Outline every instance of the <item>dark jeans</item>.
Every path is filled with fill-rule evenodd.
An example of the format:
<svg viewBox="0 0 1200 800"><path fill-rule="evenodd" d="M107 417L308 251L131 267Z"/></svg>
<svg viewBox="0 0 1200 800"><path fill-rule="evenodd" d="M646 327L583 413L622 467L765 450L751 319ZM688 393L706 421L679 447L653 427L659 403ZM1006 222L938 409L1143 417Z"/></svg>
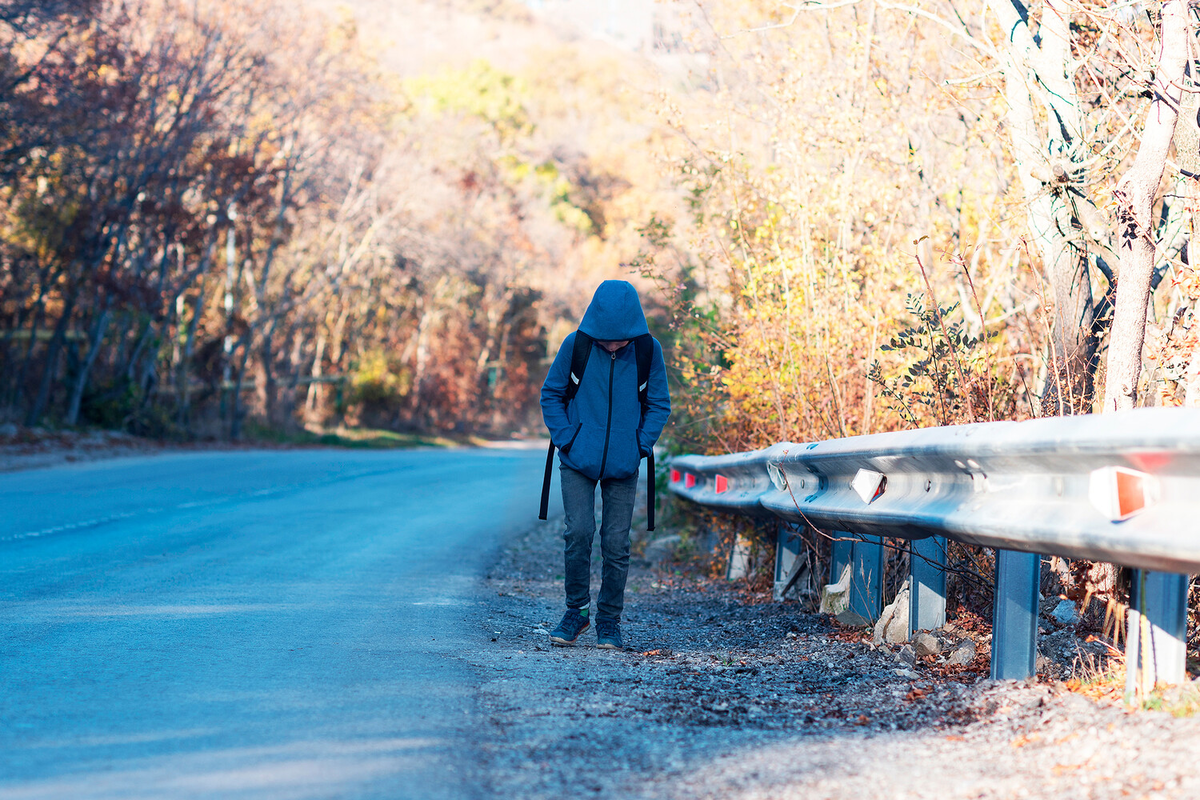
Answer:
<svg viewBox="0 0 1200 800"><path fill-rule="evenodd" d="M602 581L597 603L597 620L619 621L624 603L624 593L630 559L630 532L638 475L623 479L607 479L600 482L602 503L601 548L603 560ZM591 553L595 530L595 489L598 482L569 467L560 465L560 476L565 514L565 586L567 607L585 609L590 604L590 579Z"/></svg>

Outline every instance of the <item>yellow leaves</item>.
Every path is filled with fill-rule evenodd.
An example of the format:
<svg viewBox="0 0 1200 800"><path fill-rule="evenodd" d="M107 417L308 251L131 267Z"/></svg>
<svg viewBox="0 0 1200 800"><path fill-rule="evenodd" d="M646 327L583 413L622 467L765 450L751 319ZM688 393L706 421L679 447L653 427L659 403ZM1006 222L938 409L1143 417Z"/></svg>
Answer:
<svg viewBox="0 0 1200 800"><path fill-rule="evenodd" d="M440 113L460 113L475 117L491 126L503 140L508 141L516 136L532 132L533 124L525 105L528 88L526 82L514 75L499 70L483 59L478 59L464 70L447 70L436 75L427 75L405 81L404 88L412 97L425 99L430 108Z"/></svg>

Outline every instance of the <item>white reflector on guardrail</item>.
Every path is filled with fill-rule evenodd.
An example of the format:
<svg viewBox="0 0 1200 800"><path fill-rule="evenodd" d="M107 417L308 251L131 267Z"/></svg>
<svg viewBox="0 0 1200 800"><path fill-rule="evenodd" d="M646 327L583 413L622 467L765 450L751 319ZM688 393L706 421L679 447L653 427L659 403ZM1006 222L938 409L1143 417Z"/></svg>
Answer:
<svg viewBox="0 0 1200 800"><path fill-rule="evenodd" d="M879 472L860 468L852 481L851 486L864 503L869 504L885 492L887 476Z"/></svg>

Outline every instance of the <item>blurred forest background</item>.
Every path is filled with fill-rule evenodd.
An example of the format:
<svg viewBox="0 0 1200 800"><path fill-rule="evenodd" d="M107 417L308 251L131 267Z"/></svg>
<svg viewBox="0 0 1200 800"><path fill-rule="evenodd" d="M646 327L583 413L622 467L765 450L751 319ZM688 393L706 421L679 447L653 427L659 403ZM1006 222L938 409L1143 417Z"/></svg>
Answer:
<svg viewBox="0 0 1200 800"><path fill-rule="evenodd" d="M638 283L655 332L668 348L676 412L668 435L676 448L713 452L907 427L1200 401L1194 313L1200 282L1188 264L1195 165L1170 146L1175 110L1189 103L1194 30L1184 4L855 0L794 5L758 0L574 3L563 0L366 0L296 4L254 0L0 0L0 423L107 427L166 438L220 438L343 425L483 435L540 434L537 394L549 357L577 323L598 281L622 276Z"/></svg>

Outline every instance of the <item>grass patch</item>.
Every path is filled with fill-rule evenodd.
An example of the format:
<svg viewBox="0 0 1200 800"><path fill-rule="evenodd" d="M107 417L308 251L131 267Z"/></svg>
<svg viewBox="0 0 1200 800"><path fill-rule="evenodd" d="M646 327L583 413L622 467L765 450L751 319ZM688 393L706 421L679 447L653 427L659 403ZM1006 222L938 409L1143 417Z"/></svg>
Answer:
<svg viewBox="0 0 1200 800"><path fill-rule="evenodd" d="M1175 717L1183 718L1195 716L1200 710L1200 689L1191 684L1187 684L1180 686L1158 687L1146 699L1142 705L1142 709L1168 713Z"/></svg>
<svg viewBox="0 0 1200 800"><path fill-rule="evenodd" d="M1123 703L1126 673L1123 655L1114 649L1105 661L1101 661L1090 654L1080 659L1079 667L1076 672L1076 676L1066 681L1065 686L1071 692L1082 695L1094 700L1115 703Z"/></svg>
<svg viewBox="0 0 1200 800"><path fill-rule="evenodd" d="M1079 676L1066 682L1066 689L1094 700L1123 704L1125 699L1126 666L1123 654L1114 649L1103 665L1090 657L1082 661ZM1190 682L1179 686L1158 685L1146 695L1137 697L1126 707L1133 711L1155 711L1168 713L1176 717L1192 717L1200 713L1200 688Z"/></svg>

